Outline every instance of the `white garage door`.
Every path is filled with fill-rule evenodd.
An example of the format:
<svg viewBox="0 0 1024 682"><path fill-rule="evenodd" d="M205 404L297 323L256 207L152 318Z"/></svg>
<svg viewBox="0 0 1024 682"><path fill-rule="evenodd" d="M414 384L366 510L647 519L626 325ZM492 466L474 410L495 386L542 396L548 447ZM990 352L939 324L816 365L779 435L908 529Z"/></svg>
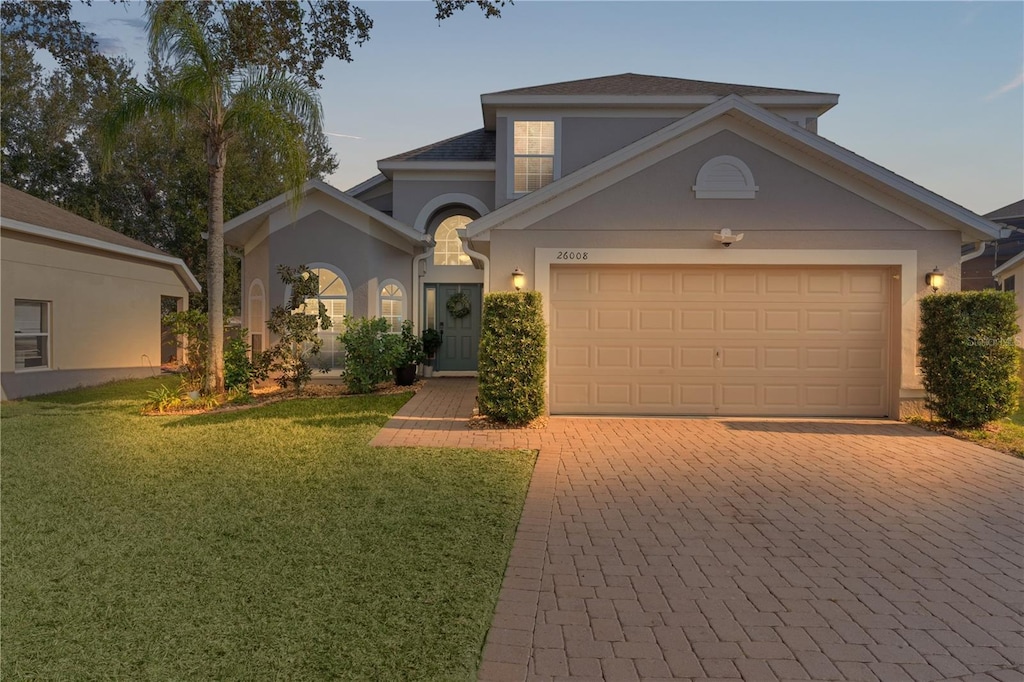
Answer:
<svg viewBox="0 0 1024 682"><path fill-rule="evenodd" d="M550 372L550 411L555 414L854 416L879 417L888 415L891 272L885 268L857 268L677 266L556 266L551 269Z"/></svg>

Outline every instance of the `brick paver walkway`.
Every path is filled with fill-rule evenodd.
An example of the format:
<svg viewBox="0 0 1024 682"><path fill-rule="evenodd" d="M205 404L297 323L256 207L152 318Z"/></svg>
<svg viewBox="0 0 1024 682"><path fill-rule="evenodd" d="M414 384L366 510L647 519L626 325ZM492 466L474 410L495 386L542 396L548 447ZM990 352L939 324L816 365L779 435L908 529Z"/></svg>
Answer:
<svg viewBox="0 0 1024 682"><path fill-rule="evenodd" d="M470 431L464 426L474 404L474 380L434 379L376 437L374 444L536 448L541 451L483 655L480 680L742 679L747 680L1024 680L1024 461L895 422L727 419L602 419L554 418L543 431Z"/></svg>

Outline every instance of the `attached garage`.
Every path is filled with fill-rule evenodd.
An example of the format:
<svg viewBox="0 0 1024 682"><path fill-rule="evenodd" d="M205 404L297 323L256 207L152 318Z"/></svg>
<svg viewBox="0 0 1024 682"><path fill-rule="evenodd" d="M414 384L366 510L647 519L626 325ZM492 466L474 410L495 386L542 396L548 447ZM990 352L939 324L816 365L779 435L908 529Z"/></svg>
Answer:
<svg viewBox="0 0 1024 682"><path fill-rule="evenodd" d="M551 414L725 415L885 417L890 413L893 369L899 355L893 337L895 270L889 267L672 265L668 266L567 265L550 267L550 408Z"/></svg>

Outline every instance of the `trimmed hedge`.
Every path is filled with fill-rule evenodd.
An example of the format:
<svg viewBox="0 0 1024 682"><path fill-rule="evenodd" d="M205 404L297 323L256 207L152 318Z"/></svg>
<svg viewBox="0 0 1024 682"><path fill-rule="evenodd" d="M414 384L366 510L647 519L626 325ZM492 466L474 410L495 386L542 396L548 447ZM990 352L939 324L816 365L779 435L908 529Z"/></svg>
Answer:
<svg viewBox="0 0 1024 682"><path fill-rule="evenodd" d="M919 336L919 352L928 407L949 424L958 427L976 427L1013 413L1017 408L1020 389L1019 366L1020 360L1015 341L1017 308L1012 293L988 290L937 294L925 297L921 302L921 328Z"/></svg>
<svg viewBox="0 0 1024 682"><path fill-rule="evenodd" d="M543 318L541 296L537 291L524 292L497 292L486 295L483 307L479 362L479 405L481 413L496 420L515 425L524 425L544 413L545 401L546 328Z"/></svg>

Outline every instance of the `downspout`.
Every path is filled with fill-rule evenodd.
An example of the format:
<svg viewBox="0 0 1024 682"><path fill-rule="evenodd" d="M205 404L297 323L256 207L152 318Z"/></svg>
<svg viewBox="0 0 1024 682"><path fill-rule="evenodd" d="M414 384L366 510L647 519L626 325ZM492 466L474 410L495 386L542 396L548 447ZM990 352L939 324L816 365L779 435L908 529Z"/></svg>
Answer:
<svg viewBox="0 0 1024 682"><path fill-rule="evenodd" d="M472 258L479 259L483 265L483 288L482 292L485 296L489 291L489 274L490 266L489 257L481 253L470 248L469 241L465 229L461 229L456 231L462 243L463 250Z"/></svg>
<svg viewBox="0 0 1024 682"><path fill-rule="evenodd" d="M412 319L414 323L414 329L420 332L420 306L422 293L420 290L420 264L424 262L426 258L432 254L432 247L415 257L412 262L412 280L413 284L412 305Z"/></svg>

